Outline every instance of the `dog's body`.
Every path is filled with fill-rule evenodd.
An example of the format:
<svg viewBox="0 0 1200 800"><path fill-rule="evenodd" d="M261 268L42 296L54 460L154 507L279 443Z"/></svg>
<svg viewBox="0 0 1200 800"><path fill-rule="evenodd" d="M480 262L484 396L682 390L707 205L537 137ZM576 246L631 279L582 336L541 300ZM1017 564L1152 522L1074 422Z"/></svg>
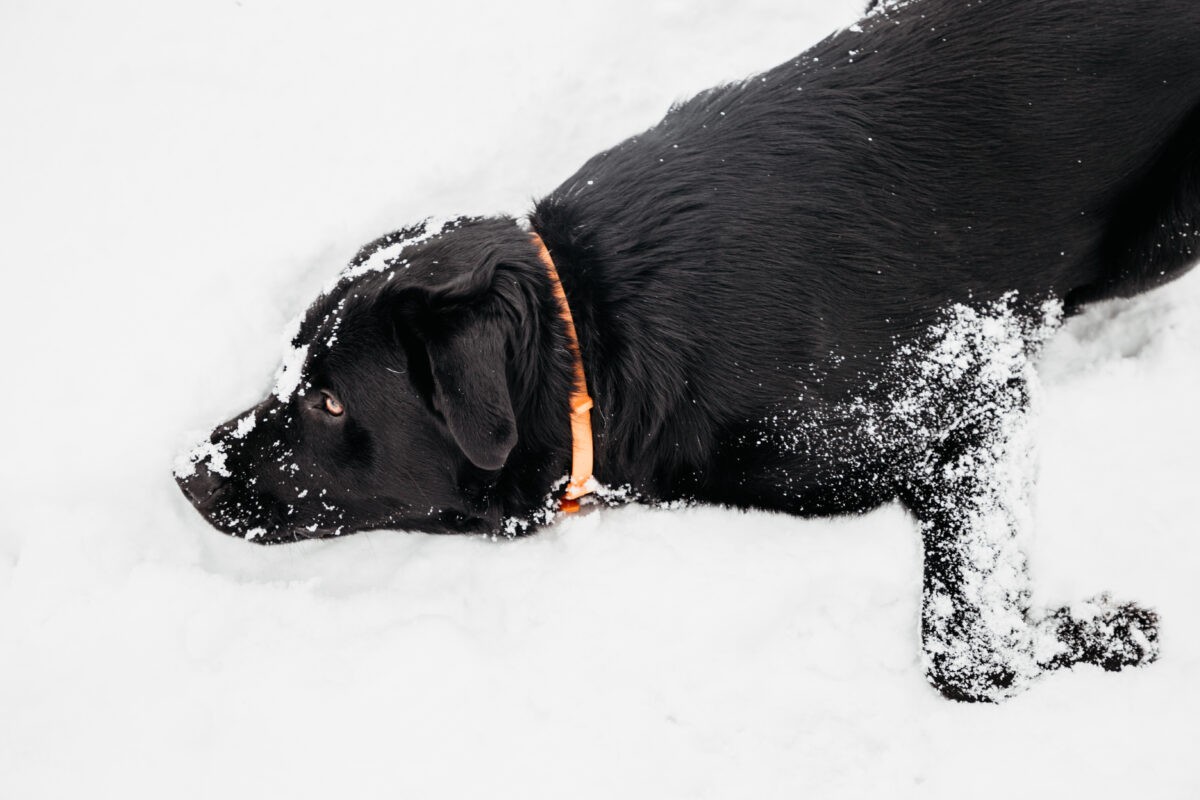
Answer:
<svg viewBox="0 0 1200 800"><path fill-rule="evenodd" d="M1096 299L1136 293L1183 272L1200 237L1200 7L1181 0L987 0L977 3L925 0L873 13L789 63L736 85L713 89L673 109L659 125L595 157L537 207L529 221L554 258L574 317L595 412L596 478L641 499L701 501L806 514L859 512L899 497L920 520L927 552L923 630L930 678L952 698L997 700L1042 671L1084 660L1114 668L1154 657L1153 617L1134 607L1095 603L1088 614L1031 615L1021 547L1028 487L1028 359L1060 313ZM567 404L573 369L557 301L528 234L509 218L420 225L380 239L360 252L336 287L313 304L295 340L297 350L273 397L219 429L181 472L180 482L201 511L222 530L267 542L378 527L439 531L496 531L537 520L572 458Z"/></svg>

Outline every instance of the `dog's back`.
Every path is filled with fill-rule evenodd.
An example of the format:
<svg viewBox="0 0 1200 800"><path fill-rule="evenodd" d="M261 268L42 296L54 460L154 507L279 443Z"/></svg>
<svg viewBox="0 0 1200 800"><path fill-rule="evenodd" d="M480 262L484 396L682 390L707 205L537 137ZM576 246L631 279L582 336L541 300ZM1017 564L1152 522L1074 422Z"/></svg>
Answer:
<svg viewBox="0 0 1200 800"><path fill-rule="evenodd" d="M1200 210L1200 4L1175 1L994 0L969 4L952 0L925 0L874 13L784 65L743 82L708 91L675 108L659 125L595 157L539 205L533 221L568 268L563 280L580 300L583 339L600 330L607 353L641 350L631 374L596 375L596 390L613 420L638 419L638 403L675 407L661 425L685 443L761 411L765 397L795 398L799 383L828 398L867 386L893 346L951 303L990 302L1012 291L1031 304L1054 296L1072 308L1089 299L1134 291L1172 276L1190 263ZM688 397L650 397L661 383L689 387ZM651 387L631 398L626 386Z"/></svg>

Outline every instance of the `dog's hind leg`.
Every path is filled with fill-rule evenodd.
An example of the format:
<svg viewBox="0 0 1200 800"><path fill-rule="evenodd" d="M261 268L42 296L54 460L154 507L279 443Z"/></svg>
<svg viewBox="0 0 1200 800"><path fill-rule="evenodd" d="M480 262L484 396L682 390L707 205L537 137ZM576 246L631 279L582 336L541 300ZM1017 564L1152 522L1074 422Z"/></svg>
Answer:
<svg viewBox="0 0 1200 800"><path fill-rule="evenodd" d="M918 518L924 546L922 633L925 668L930 682L949 699L996 702L1018 692L1040 673L1085 661L1113 669L1154 660L1157 638L1154 614L1131 606L1116 606L1104 598L1039 616L1032 613L1026 549L1032 526L1030 499L1035 469L1029 395L1036 379L1027 357L1027 337L1014 316L988 317L962 314L944 333L952 348L936 347L928 369L915 370L921 377L908 406L929 409L920 426L936 419L926 458L917 465L901 490L901 497Z"/></svg>
<svg viewBox="0 0 1200 800"><path fill-rule="evenodd" d="M1200 107L1191 112L1179 129L1168 141L1148 172L1120 198L1111 214L1112 221L1101 246L1101 272L1099 280L1071 292L1066 299L1069 312L1089 302L1116 297L1129 297L1175 279L1190 269L1200 257Z"/></svg>

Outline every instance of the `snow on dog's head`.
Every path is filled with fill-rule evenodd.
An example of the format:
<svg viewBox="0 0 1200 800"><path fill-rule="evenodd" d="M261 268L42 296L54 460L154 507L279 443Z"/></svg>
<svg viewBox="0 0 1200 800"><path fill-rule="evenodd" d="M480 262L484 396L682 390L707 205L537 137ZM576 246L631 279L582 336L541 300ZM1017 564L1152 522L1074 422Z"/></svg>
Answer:
<svg viewBox="0 0 1200 800"><path fill-rule="evenodd" d="M270 393L259 404L216 428L209 437L179 458L175 475L185 494L205 518L221 531L261 542L284 542L383 527L440 531L495 531L502 527L498 485L518 438L508 363L514 350L529 345L527 320L542 317L547 302L536 249L513 219L461 219L426 222L382 237L363 248L300 319Z"/></svg>

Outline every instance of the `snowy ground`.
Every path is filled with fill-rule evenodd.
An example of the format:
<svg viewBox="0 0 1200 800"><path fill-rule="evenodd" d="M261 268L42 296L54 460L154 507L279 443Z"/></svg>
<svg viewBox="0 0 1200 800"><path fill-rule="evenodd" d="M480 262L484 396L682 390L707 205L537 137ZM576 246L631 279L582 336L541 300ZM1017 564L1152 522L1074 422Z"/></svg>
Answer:
<svg viewBox="0 0 1200 800"><path fill-rule="evenodd" d="M431 213L521 211L595 151L655 122L672 99L779 62L856 16L859 0L610 0L576 8L553 2L278 2L70 3L7 0L0 9L0 260L7 301L0 321L7 416L0 460L0 797L44 797L977 797L1200 797L1195 751L1200 741L1200 540L1196 526L1200 439L1200 274L1138 301L1097 309L1057 337L1043 366L1047 389L1035 572L1041 601L1058 604L1109 589L1163 613L1163 660L1150 668L1114 676L1082 667L997 708L953 705L927 689L918 666L919 550L910 519L893 507L860 519L807 522L764 514L628 509L585 516L518 543L381 533L273 549L256 548L210 531L175 490L169 466L187 435L253 403L269 386L285 324L364 240Z"/></svg>

